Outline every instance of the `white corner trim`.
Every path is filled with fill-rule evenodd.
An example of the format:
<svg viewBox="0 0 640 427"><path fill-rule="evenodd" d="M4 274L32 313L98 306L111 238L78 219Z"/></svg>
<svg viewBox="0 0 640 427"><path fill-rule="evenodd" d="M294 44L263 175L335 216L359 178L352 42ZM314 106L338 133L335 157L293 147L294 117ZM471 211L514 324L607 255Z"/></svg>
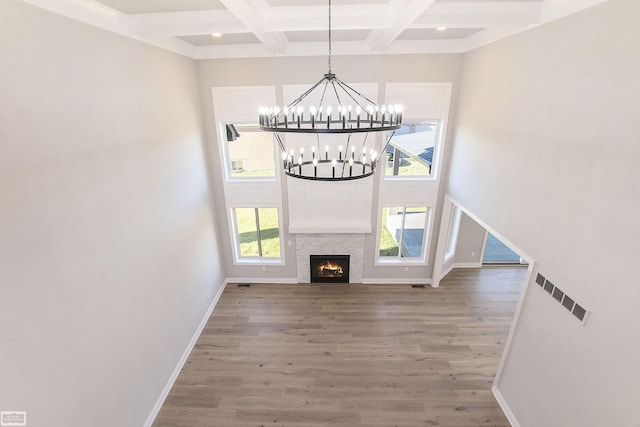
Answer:
<svg viewBox="0 0 640 427"><path fill-rule="evenodd" d="M503 411L508 420L513 427L521 427L512 411L510 409L507 403L496 386L494 384L492 387L492 392L496 400Z"/></svg>
<svg viewBox="0 0 640 427"><path fill-rule="evenodd" d="M189 356L208 320L228 283L228 280L225 280L214 297L209 307L203 317L192 338L186 348L157 400L144 424L144 427L151 427L169 393Z"/></svg>
<svg viewBox="0 0 640 427"><path fill-rule="evenodd" d="M440 275L440 277L438 281L438 286L434 286L437 287L439 286L439 281L441 280L454 269L454 264L452 263L444 269Z"/></svg>
<svg viewBox="0 0 640 427"><path fill-rule="evenodd" d="M481 260L480 262L474 263L452 263L444 269L438 282L441 280L454 269L459 268L467 269L476 268L483 268L483 264ZM439 282L438 285L433 287L439 287Z"/></svg>
<svg viewBox="0 0 640 427"><path fill-rule="evenodd" d="M483 268L483 264L481 260L480 262L475 262L459 263L455 263L455 261L452 265L452 268L463 268L467 269L472 268Z"/></svg>

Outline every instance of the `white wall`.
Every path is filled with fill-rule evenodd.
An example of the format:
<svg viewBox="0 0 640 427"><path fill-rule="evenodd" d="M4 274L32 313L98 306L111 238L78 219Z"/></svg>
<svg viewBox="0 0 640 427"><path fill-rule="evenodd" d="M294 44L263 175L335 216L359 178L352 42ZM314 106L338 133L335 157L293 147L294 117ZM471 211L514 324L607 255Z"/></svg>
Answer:
<svg viewBox="0 0 640 427"><path fill-rule="evenodd" d="M217 218L223 244L230 241L227 223L227 213L222 205L225 198L215 124L211 91L211 87L276 85L277 105L283 105L283 86L299 84L311 85L321 78L327 67L327 57L296 57L292 58L256 58L205 60L197 61L198 76L210 159L213 171L212 184L217 206ZM341 80L350 83L377 83L379 88L378 99L383 99L386 83L429 82L453 82L453 92L449 120L454 116L462 56L458 54L441 55L362 55L352 57L338 56L332 59L332 68ZM378 177L376 174L373 192L373 212L371 220L372 233L365 234L364 277L378 279L382 281L403 278L407 280L424 281L431 277L435 250L431 251L429 266L408 266L409 271L405 271L405 266L375 266L375 254L379 193ZM292 248L295 241L294 235L285 230L286 260L284 266L258 266L234 265L232 252L228 250L223 253L225 270L230 277L252 279L295 279L297 274L295 252ZM288 222L288 203L296 202L288 200L286 180L281 180L285 226ZM439 212L443 196L440 191L432 226L438 231L440 217ZM443 158L448 159L449 145L447 145ZM447 173L445 159L442 172L444 177ZM432 249L436 241L434 232L431 241ZM438 184L442 189L444 185L442 179Z"/></svg>
<svg viewBox="0 0 640 427"><path fill-rule="evenodd" d="M521 426L640 426L640 348L638 310L640 295L635 262L640 250L640 224L637 213L640 206L640 149L638 128L640 83L640 28L637 24L640 6L638 0L612 0L579 13L466 54L448 193L463 206L535 260L539 271L591 312L585 327L536 285L529 285L498 389Z"/></svg>
<svg viewBox="0 0 640 427"><path fill-rule="evenodd" d="M29 426L142 426L224 277L220 268L203 154L201 122L194 61L29 6L16 0L0 1L0 233L0 410L26 410Z"/></svg>
<svg viewBox="0 0 640 427"><path fill-rule="evenodd" d="M486 231L483 227L470 217L461 211L460 224L454 259L454 264L469 266L476 266L478 267L482 265L482 261L481 257L485 241Z"/></svg>

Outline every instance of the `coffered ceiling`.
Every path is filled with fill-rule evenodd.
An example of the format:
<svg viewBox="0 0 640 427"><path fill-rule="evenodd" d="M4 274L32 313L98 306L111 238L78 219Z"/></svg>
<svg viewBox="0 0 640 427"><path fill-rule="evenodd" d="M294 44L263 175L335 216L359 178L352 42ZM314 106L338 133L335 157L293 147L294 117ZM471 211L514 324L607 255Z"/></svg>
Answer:
<svg viewBox="0 0 640 427"><path fill-rule="evenodd" d="M32 4L81 21L198 59L208 58L326 55L328 45L328 0L22 0ZM600 0L332 0L332 50L334 54L461 53L606 1Z"/></svg>

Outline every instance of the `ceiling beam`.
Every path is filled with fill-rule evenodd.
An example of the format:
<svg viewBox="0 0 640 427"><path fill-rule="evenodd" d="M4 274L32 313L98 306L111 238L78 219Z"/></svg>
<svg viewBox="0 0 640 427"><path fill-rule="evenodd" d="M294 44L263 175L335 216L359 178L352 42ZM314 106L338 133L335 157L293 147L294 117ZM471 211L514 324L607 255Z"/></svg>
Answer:
<svg viewBox="0 0 640 427"><path fill-rule="evenodd" d="M162 13L151 13L130 15L126 16L128 26L132 34L142 37L162 37L209 34L216 32L229 34L250 32L246 26L237 19L232 13L227 10L211 10L207 11L193 11Z"/></svg>
<svg viewBox="0 0 640 427"><path fill-rule="evenodd" d="M414 20L428 9L436 0L404 0L392 2L392 7L394 12L390 27L385 30L373 30L367 40L372 52L379 52L383 50L391 44Z"/></svg>
<svg viewBox="0 0 640 427"><path fill-rule="evenodd" d="M92 0L59 0L55 1L47 0L24 0L25 2L61 15L119 34L127 35L126 19L126 15L114 9Z"/></svg>
<svg viewBox="0 0 640 427"><path fill-rule="evenodd" d="M286 50L287 40L283 32L271 32L267 30L262 17L264 11L258 8L251 0L220 0L222 4L264 44L271 53L276 54L284 54Z"/></svg>
<svg viewBox="0 0 640 427"><path fill-rule="evenodd" d="M475 3L469 2L436 2L424 13L415 19L409 28L431 28L442 26L453 28L482 28L509 25L534 25L540 22L542 3L536 2L479 2Z"/></svg>
<svg viewBox="0 0 640 427"><path fill-rule="evenodd" d="M415 19L407 28L434 28L440 26L446 26L452 28L484 28L497 26L528 25L535 25L539 23L542 3L534 2L492 2L488 3L454 2L435 2L427 11ZM252 31L231 12L225 9L220 10L192 11L122 15L119 19L124 19L131 34L142 37L164 37L209 34L215 32L231 34ZM294 6L262 9L257 8L261 15L263 31L274 33L288 31L327 31L328 27L327 11L325 7L313 6ZM389 30L393 24L389 18L393 13L391 8L386 5L364 8L351 5L332 6L332 30L356 30L360 29L381 30ZM263 0L252 0L254 4Z"/></svg>

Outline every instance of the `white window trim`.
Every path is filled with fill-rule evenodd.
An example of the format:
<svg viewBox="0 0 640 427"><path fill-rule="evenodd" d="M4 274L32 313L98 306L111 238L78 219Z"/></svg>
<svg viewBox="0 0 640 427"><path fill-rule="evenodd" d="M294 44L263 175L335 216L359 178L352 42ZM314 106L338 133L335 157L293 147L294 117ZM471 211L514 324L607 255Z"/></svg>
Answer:
<svg viewBox="0 0 640 427"><path fill-rule="evenodd" d="M446 242L444 261L446 263L450 262L455 256L456 252L458 239L461 220L461 211L456 205L452 205L452 207L449 220L449 224Z"/></svg>
<svg viewBox="0 0 640 427"><path fill-rule="evenodd" d="M375 266L427 266L429 257L430 247L429 242L431 238L433 212L433 208L424 204L406 204L403 206L387 204L380 204L378 207L378 215L376 236L375 257ZM422 208L426 208L426 214L423 238L423 242L420 257L400 257L400 250L398 256L390 257L380 256L380 242L381 234L382 214L383 208L396 208L403 207L404 209L417 207ZM403 227L404 230L404 222Z"/></svg>
<svg viewBox="0 0 640 427"><path fill-rule="evenodd" d="M386 175L386 164L384 169L382 172L383 178L382 176L383 181L393 182L408 181L433 182L438 180L436 176L437 164L440 160L440 153L444 148L444 139L445 135L443 131L443 124L445 120L441 118L421 118L417 119L416 118L408 120L432 120L438 122L438 135L436 136L436 140L434 144L434 155L432 159L431 170L431 175ZM384 142L386 144L386 138Z"/></svg>
<svg viewBox="0 0 640 427"><path fill-rule="evenodd" d="M254 183L258 182L275 183L279 183L279 176L281 172L279 165L281 163L276 156L277 149L274 146L274 156L273 160L274 164L274 176L270 177L234 177L232 174L232 169L231 164L234 160L230 157L228 149L229 142L226 136L226 126L229 124L240 126L245 125L258 125L254 123L237 121L233 123L226 121L228 122L219 122L218 127L218 139L223 143L219 143L220 159L223 169L223 178L226 183Z"/></svg>
<svg viewBox="0 0 640 427"><path fill-rule="evenodd" d="M230 207L228 211L230 232L231 245L233 250L233 256L234 265L285 265L285 251L283 230L282 221L282 208L275 206L238 206ZM240 252L239 232L237 226L235 211L236 208L273 208L277 209L278 215L278 231L280 250L280 257L268 257L242 256Z"/></svg>
<svg viewBox="0 0 640 427"><path fill-rule="evenodd" d="M404 121L417 120L436 120L440 121L438 140L438 144L434 149L434 157L432 163L431 176L388 176L383 174L382 182L407 181L438 182L442 176L444 153L446 149L446 139L450 110L453 82L409 82L407 83L387 83L385 89L385 99L401 100L406 96L410 97L415 96L421 97L423 95L415 95L429 91L439 91L439 102L414 101L416 105L405 105Z"/></svg>

